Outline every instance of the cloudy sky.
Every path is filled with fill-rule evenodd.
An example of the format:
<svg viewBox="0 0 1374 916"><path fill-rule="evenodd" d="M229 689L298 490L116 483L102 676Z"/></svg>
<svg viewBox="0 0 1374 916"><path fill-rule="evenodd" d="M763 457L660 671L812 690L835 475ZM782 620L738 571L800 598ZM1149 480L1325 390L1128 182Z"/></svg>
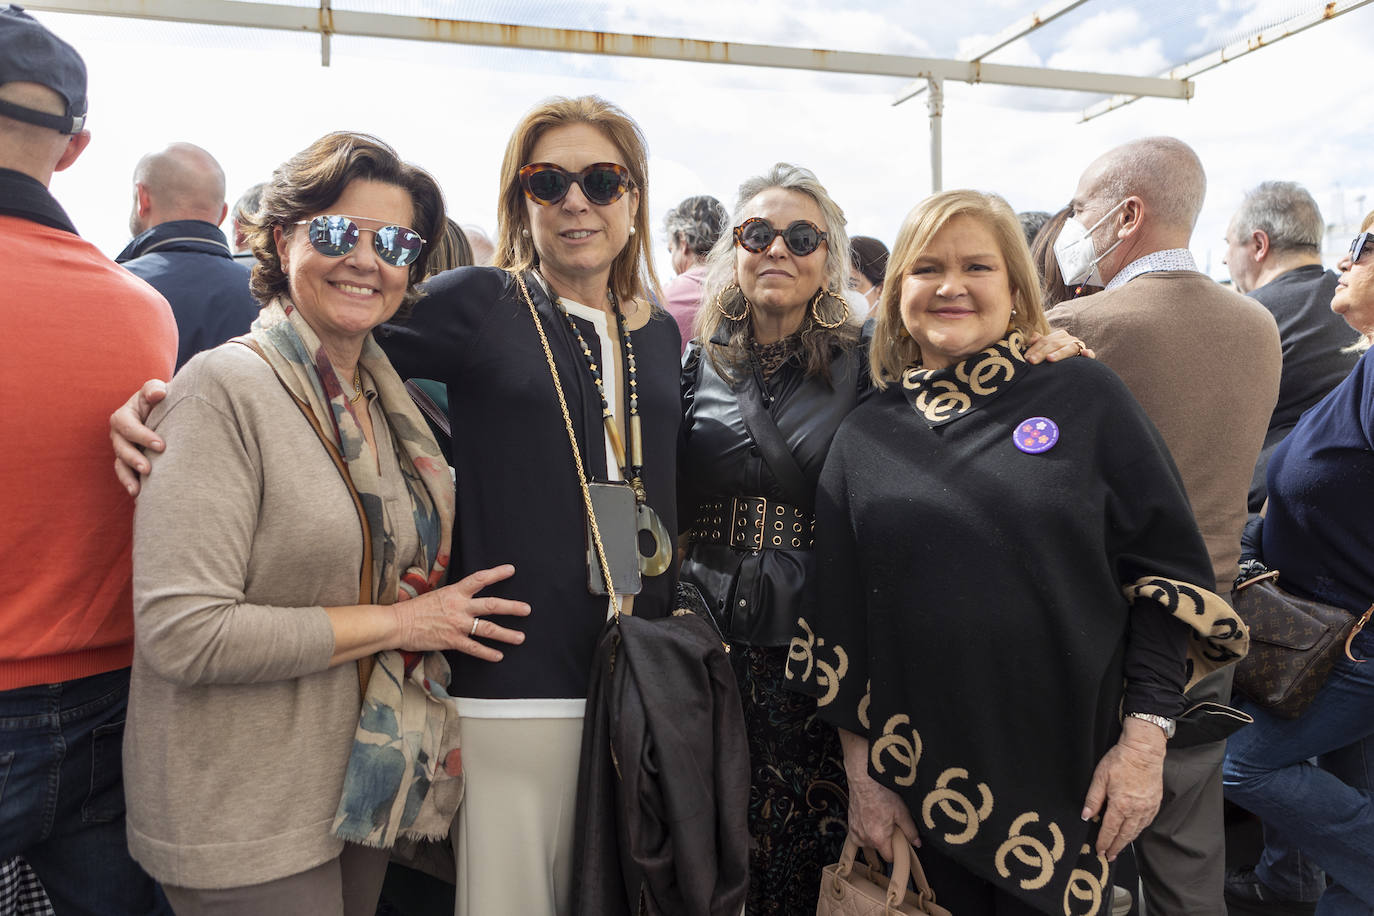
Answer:
<svg viewBox="0 0 1374 916"><path fill-rule="evenodd" d="M89 64L92 144L79 162L52 183L82 233L112 255L126 243L132 168L141 154L182 139L214 152L227 171L230 199L319 135L338 128L373 132L437 176L458 221L493 228L499 163L510 130L524 111L549 95L601 94L624 107L643 127L651 148L649 204L656 226L667 208L690 194L712 193L732 208L738 182L782 159L812 168L847 212L850 232L892 240L904 214L930 189L928 120L924 100L890 104L905 80L334 37L331 66L321 67L319 36L39 12L35 15L78 48ZM1093 97L1048 91L947 83L944 125L944 185L997 191L1017 209L1053 210L1067 201L1084 166L1105 149L1136 136L1172 133L1197 148L1210 176L1207 202L1192 246L1202 269L1224 277L1222 235L1244 190L1267 178L1295 179L1312 190L1340 241L1374 201L1374 121L1361 107L1369 98L1368 49L1374 46L1374 4L1199 76L1193 101L1145 100L1082 125L1077 114ZM1041 5L1027 0L875 0L839 5L830 0L706 0L669 4L591 0L334 0L333 8L932 57L964 56ZM1152 76L1321 4L1272 0L1092 0L989 61Z"/></svg>

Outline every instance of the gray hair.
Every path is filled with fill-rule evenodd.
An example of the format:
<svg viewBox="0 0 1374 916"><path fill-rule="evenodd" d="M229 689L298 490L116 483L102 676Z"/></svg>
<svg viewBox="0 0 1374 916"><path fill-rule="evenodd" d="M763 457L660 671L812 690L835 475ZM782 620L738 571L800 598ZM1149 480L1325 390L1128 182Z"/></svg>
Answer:
<svg viewBox="0 0 1374 916"><path fill-rule="evenodd" d="M1306 189L1292 181L1266 181L1247 193L1231 222L1232 230L1244 237L1257 230L1265 232L1273 249L1319 253L1324 234L1325 225L1317 203Z"/></svg>
<svg viewBox="0 0 1374 916"><path fill-rule="evenodd" d="M1102 158L1097 190L1098 196L1109 199L1114 203L1130 196L1137 196L1146 202L1158 223L1191 232L1201 210L1206 188L1206 177L1201 161L1190 146L1174 137L1159 136L1138 139L1113 149Z"/></svg>
<svg viewBox="0 0 1374 916"><path fill-rule="evenodd" d="M248 188L235 203L230 213L230 218L237 222L243 223L256 214L260 207L263 196L268 184L267 182L260 182Z"/></svg>
<svg viewBox="0 0 1374 916"><path fill-rule="evenodd" d="M722 204L714 196L700 195L685 199L665 214L664 225L668 240L673 245L679 237L685 240L690 251L699 256L706 256L728 226L729 216Z"/></svg>
<svg viewBox="0 0 1374 916"><path fill-rule="evenodd" d="M850 245L844 213L811 170L786 163L777 163L766 173L748 179L741 184L734 213L737 219L754 199L767 190L780 188L809 196L821 210L827 234L821 290L829 290L833 295L822 295L814 309L808 309L801 331L808 375L824 375L828 370L831 350L835 344L846 346L858 340L859 323L842 297L851 271ZM719 372L729 377L746 354L751 327L749 317L731 322L722 313L719 300L724 295L731 299L726 309L736 315L743 299L737 283L734 235L729 229L722 234L706 258L707 271L694 329L696 337L708 345L722 324L729 325L730 336L727 348L709 347L709 353ZM839 321L835 328L825 329L815 321L813 312L819 312L823 322Z"/></svg>

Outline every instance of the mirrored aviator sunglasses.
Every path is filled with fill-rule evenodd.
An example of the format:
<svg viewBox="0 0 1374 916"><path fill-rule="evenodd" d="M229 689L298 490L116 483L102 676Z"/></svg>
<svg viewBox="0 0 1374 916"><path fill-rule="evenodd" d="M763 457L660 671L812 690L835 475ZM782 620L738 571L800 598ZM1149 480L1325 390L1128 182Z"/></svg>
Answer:
<svg viewBox="0 0 1374 916"><path fill-rule="evenodd" d="M1358 262L1372 250L1374 250L1374 232L1365 231L1359 234L1352 243L1349 255L1352 265Z"/></svg>
<svg viewBox="0 0 1374 916"><path fill-rule="evenodd" d="M606 206L620 199L633 185L629 169L616 163L604 162L590 165L578 172L571 172L551 163L534 163L524 166L518 173L519 182L527 198L539 205L550 206L557 204L565 198L573 184L578 184L588 202L598 206Z"/></svg>
<svg viewBox="0 0 1374 916"><path fill-rule="evenodd" d="M796 256L803 257L813 253L828 237L828 233L821 230L814 224L805 220L794 221L784 229L777 229L762 217L752 217L733 229L737 244L752 253L761 253L769 247L777 236L781 235L787 248Z"/></svg>
<svg viewBox="0 0 1374 916"><path fill-rule="evenodd" d="M328 257L343 257L356 247L361 231L373 232L373 247L380 258L387 264L398 267L408 266L418 258L427 240L411 229L402 226L390 225L375 229L366 229L358 226L355 220L364 218L333 214L298 221L295 225L308 225L308 239L317 252Z"/></svg>

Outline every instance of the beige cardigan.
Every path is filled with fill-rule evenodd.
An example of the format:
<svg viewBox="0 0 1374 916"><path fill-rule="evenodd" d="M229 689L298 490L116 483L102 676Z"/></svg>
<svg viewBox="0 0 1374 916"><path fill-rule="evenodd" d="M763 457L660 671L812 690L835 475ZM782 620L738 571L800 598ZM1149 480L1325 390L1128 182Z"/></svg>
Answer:
<svg viewBox="0 0 1374 916"><path fill-rule="evenodd" d="M183 367L149 421L167 443L166 453L154 457L135 515L134 570L135 651L124 753L130 852L160 882L195 888L221 888L259 883L305 871L338 855L343 843L329 834L361 705L355 664L327 667L335 645L325 606L357 604L362 545L359 519L346 487L321 443L261 356L231 342L196 357ZM387 507L410 511L394 456L383 449Z"/></svg>

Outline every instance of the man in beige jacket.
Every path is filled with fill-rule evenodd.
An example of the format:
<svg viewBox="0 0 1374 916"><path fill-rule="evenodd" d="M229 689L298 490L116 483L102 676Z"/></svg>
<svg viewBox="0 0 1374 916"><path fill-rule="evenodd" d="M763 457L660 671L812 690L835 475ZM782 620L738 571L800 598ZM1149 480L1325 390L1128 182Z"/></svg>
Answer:
<svg viewBox="0 0 1374 916"><path fill-rule="evenodd" d="M1104 292L1064 303L1049 312L1050 322L1083 339L1122 378L1160 430L1178 466L1213 563L1219 594L1227 595L1236 572L1250 480L1277 397L1281 366L1279 335L1272 315L1254 301L1224 288L1197 270L1188 246L1205 192L1205 173L1194 151L1176 138L1152 136L1107 151L1084 171L1072 201L1073 218L1055 248L1070 287L1100 273ZM1224 741L1185 749L1170 749L1164 761L1164 795L1159 813L1135 844L1150 916L1223 916L1224 844L1221 775ZM1190 702L1229 700L1232 667L1205 678L1189 694Z"/></svg>

